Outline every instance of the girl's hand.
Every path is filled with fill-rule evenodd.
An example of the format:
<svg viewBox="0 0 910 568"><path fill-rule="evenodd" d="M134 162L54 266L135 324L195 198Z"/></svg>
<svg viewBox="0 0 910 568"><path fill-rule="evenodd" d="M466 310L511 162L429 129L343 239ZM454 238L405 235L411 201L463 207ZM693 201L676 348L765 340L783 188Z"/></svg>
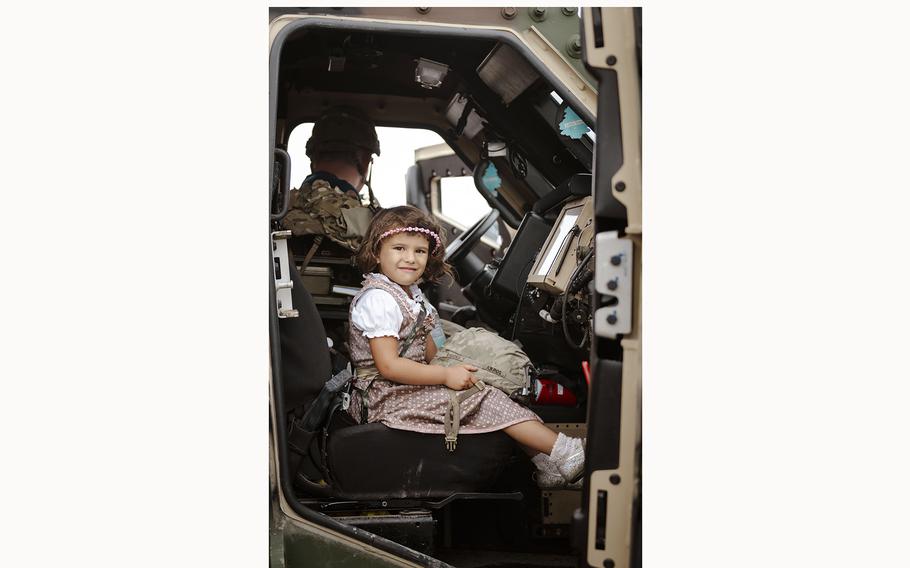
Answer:
<svg viewBox="0 0 910 568"><path fill-rule="evenodd" d="M455 390L464 390L469 388L478 380L471 372L478 371L477 367L466 364L462 364L455 366L445 368L445 380L444 384L449 388Z"/></svg>

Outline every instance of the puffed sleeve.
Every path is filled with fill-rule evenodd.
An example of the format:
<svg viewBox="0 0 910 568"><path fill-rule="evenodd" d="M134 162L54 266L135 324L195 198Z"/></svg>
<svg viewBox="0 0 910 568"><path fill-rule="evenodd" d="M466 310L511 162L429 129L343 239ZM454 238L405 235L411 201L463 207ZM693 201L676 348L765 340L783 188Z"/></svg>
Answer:
<svg viewBox="0 0 910 568"><path fill-rule="evenodd" d="M353 324L362 331L365 337L370 338L385 336L391 336L399 338L399 331L404 317L394 298L386 291L379 289L371 289L366 292L358 299L351 312L351 319Z"/></svg>

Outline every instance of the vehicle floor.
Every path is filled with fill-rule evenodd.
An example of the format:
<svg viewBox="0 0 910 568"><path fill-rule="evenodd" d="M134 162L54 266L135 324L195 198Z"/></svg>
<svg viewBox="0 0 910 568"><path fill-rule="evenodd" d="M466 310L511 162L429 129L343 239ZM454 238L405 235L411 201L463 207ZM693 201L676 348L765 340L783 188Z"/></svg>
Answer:
<svg viewBox="0 0 910 568"><path fill-rule="evenodd" d="M573 555L546 553L492 551L488 550L439 549L435 552L434 557L458 568L532 568L575 567L578 563L577 557Z"/></svg>

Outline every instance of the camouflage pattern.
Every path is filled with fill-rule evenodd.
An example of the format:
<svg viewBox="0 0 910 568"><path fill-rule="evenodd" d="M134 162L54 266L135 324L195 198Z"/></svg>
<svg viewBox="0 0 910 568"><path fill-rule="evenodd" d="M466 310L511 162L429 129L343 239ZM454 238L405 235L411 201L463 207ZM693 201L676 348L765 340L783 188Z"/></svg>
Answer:
<svg viewBox="0 0 910 568"><path fill-rule="evenodd" d="M528 356L513 343L488 330L476 326L457 332L447 339L443 348L438 351L431 363L447 367L465 363L472 364L480 369L473 374L488 385L496 387L506 393L512 399L525 404L529 403L532 364Z"/></svg>
<svg viewBox="0 0 910 568"><path fill-rule="evenodd" d="M362 205L359 199L332 185L327 180L316 177L311 184L304 183L300 189L291 191L289 210L282 222L283 228L290 230L294 236L311 235L324 235L353 252L359 248L372 216L370 209Z"/></svg>

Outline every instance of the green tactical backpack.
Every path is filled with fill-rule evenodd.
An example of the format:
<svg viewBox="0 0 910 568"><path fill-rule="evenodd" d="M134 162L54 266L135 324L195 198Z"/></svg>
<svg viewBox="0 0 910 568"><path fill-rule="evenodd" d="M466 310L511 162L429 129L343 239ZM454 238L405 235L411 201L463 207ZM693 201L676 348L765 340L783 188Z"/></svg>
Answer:
<svg viewBox="0 0 910 568"><path fill-rule="evenodd" d="M475 327L459 331L447 339L445 345L438 351L431 364L449 367L464 363L476 366L479 370L473 374L487 385L500 389L517 402L527 405L530 399L533 366L527 355L515 344L486 329Z"/></svg>

